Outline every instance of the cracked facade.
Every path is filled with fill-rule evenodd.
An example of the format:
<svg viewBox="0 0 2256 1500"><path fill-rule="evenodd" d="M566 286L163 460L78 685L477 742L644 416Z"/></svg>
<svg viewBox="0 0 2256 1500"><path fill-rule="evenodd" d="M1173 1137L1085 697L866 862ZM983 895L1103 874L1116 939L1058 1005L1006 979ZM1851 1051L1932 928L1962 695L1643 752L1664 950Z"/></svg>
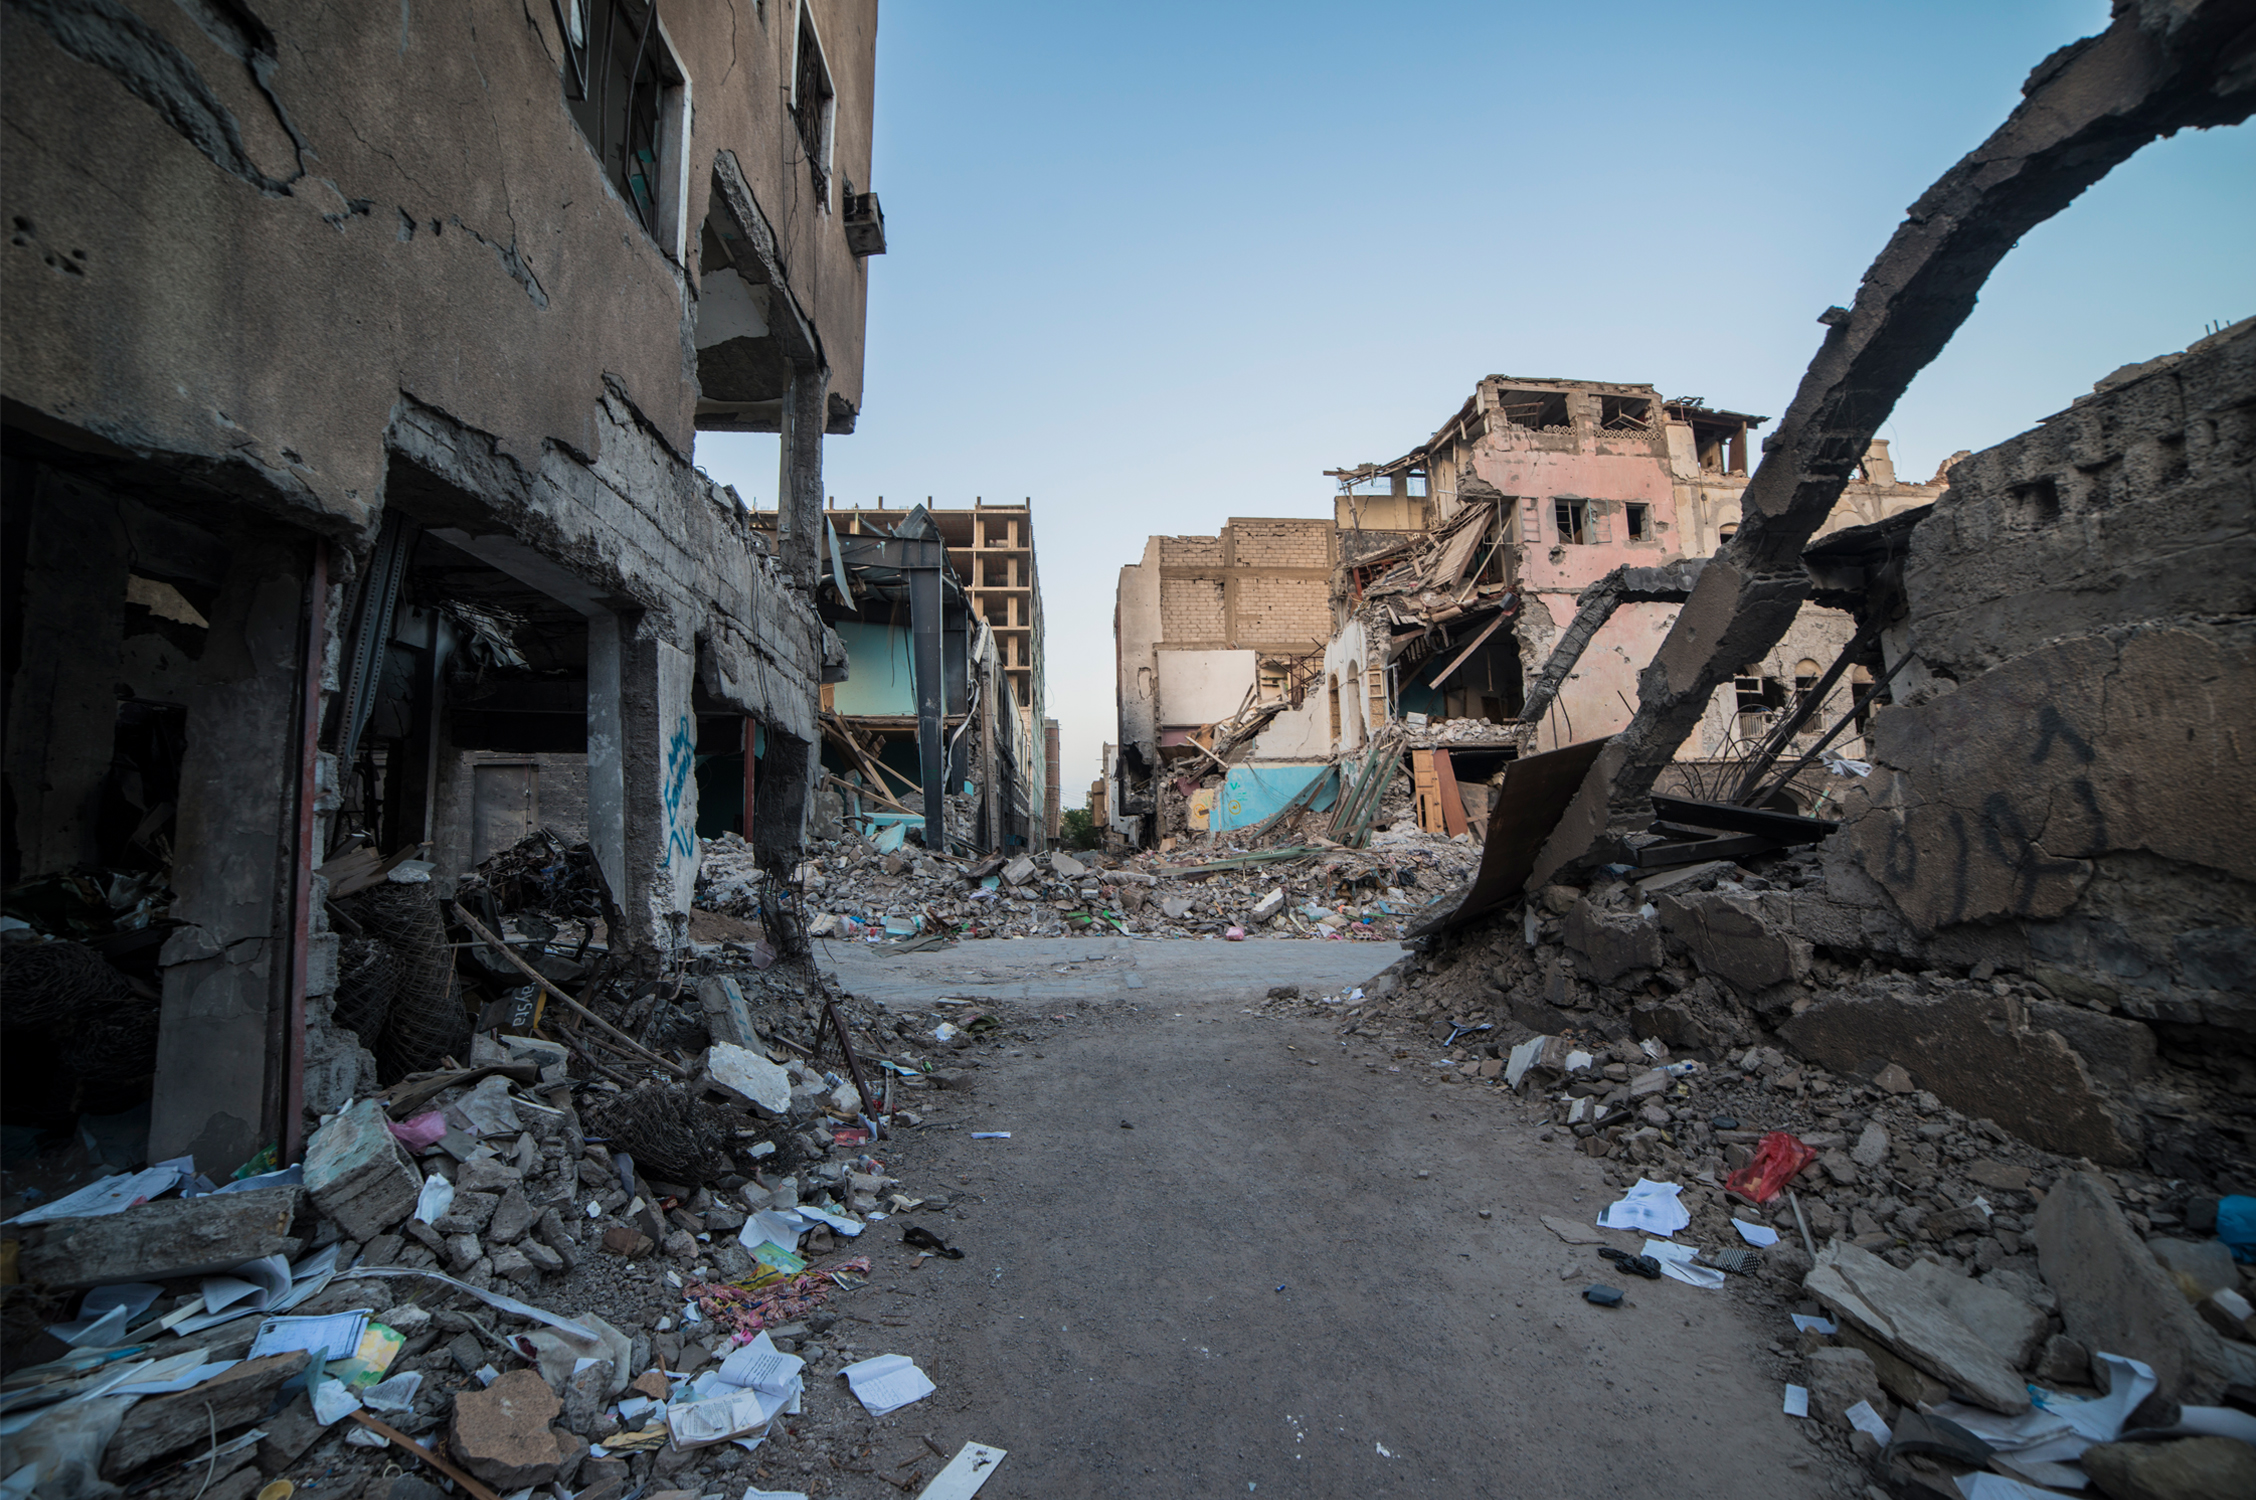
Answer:
<svg viewBox="0 0 2256 1500"><path fill-rule="evenodd" d="M6 878L102 915L101 953L162 1003L147 1089L151 1160L187 1151L222 1170L272 1143L291 1159L305 1116L368 1086L367 1059L328 1019L339 954L321 869L364 848L426 857L439 884L543 822L591 841L627 943L651 954L673 942L694 881L698 834L738 829L780 860L800 845L818 749L817 684L844 671L844 654L813 608L824 434L851 432L859 412L869 257L885 247L870 176L875 0L285 8L108 0L12 0L0 13L6 60L0 415L5 424ZM771 538L690 462L699 429L783 434L781 527ZM102 903L124 883L170 896L115 925Z"/></svg>

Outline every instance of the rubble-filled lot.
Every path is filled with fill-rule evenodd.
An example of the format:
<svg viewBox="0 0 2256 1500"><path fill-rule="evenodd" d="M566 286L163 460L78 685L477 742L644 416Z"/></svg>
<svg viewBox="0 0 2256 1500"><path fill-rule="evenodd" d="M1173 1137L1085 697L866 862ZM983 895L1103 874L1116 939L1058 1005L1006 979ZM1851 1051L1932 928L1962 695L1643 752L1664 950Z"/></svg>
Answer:
<svg viewBox="0 0 2256 1500"><path fill-rule="evenodd" d="M1185 856L1059 852L1008 859L969 860L905 845L888 852L857 838L816 846L794 873L813 936L869 941L1119 934L1159 937L1250 936L1393 941L1424 906L1469 878L1480 852L1469 840L1426 835L1413 826L1377 835L1366 849L1307 843L1245 852L1222 842ZM746 844L726 835L706 845L699 888L699 905L722 913L751 914L768 887Z"/></svg>

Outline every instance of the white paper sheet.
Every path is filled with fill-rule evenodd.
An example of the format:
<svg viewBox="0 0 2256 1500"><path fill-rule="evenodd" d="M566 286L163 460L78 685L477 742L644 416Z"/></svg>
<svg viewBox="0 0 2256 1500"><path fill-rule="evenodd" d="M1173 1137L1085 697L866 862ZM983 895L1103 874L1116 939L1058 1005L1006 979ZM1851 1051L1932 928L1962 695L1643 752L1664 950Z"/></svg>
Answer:
<svg viewBox="0 0 2256 1500"><path fill-rule="evenodd" d="M798 1214L821 1222L840 1235L850 1238L858 1236L865 1227L861 1222L816 1206L802 1204L795 1210Z"/></svg>
<svg viewBox="0 0 2256 1500"><path fill-rule="evenodd" d="M1838 1331L1836 1325L1829 1319L1821 1316L1798 1314L1792 1314L1791 1320L1798 1331L1818 1333L1827 1336L1836 1336Z"/></svg>
<svg viewBox="0 0 2256 1500"><path fill-rule="evenodd" d="M1007 1454L1006 1450L968 1441L920 1493L916 1500L970 1500L984 1484Z"/></svg>
<svg viewBox="0 0 2256 1500"><path fill-rule="evenodd" d="M372 1411L391 1413L410 1413L423 1378L422 1371L405 1371L361 1390L360 1397L362 1404Z"/></svg>
<svg viewBox="0 0 2256 1500"><path fill-rule="evenodd" d="M2058 1492L2039 1488L1993 1473L1976 1473L1957 1477L1955 1482L1966 1500L2058 1500Z"/></svg>
<svg viewBox="0 0 2256 1500"><path fill-rule="evenodd" d="M873 1416L883 1416L935 1393L936 1387L907 1355L881 1355L846 1366L839 1373L847 1379L854 1394Z"/></svg>
<svg viewBox="0 0 2256 1500"><path fill-rule="evenodd" d="M1892 1430L1867 1400L1861 1400L1845 1410L1844 1414L1852 1427L1871 1436L1884 1447L1892 1442Z"/></svg>
<svg viewBox="0 0 2256 1500"><path fill-rule="evenodd" d="M151 1306L164 1289L159 1284L128 1282L96 1287L88 1291L82 1299L78 1315L70 1324L51 1325L48 1331L72 1347L96 1348L113 1346L124 1341L122 1335L127 1324Z"/></svg>
<svg viewBox="0 0 2256 1500"><path fill-rule="evenodd" d="M203 1278L201 1289L206 1310L215 1314L243 1302L251 1310L264 1310L286 1295L292 1284L291 1266L284 1256L278 1254L246 1262L233 1268L227 1274Z"/></svg>
<svg viewBox="0 0 2256 1500"><path fill-rule="evenodd" d="M1722 1271L1689 1263L1698 1252L1695 1247L1648 1239L1642 1247L1643 1252L1658 1261L1664 1275L1701 1289L1718 1289L1724 1285L1725 1275Z"/></svg>
<svg viewBox="0 0 2256 1500"><path fill-rule="evenodd" d="M1804 1387L1788 1383L1784 1388L1783 1410L1786 1415L1797 1417L1807 1417L1809 1413L1809 1391Z"/></svg>
<svg viewBox="0 0 2256 1500"><path fill-rule="evenodd" d="M676 1447L685 1449L715 1444L765 1427L786 1405L785 1399L746 1388L729 1395L701 1401L675 1401L669 1408L666 1421Z"/></svg>
<svg viewBox="0 0 2256 1500"><path fill-rule="evenodd" d="M736 1387L757 1389L772 1395L789 1395L803 1384L804 1359L776 1349L769 1333L763 1330L755 1339L731 1353L718 1368L721 1379Z"/></svg>
<svg viewBox="0 0 2256 1500"><path fill-rule="evenodd" d="M1641 1177L1620 1200L1608 1206L1596 1219L1598 1227L1646 1232L1653 1235L1668 1236L1690 1225L1690 1214L1678 1200L1682 1185L1654 1182Z"/></svg>
<svg viewBox="0 0 2256 1500"><path fill-rule="evenodd" d="M1747 1244L1756 1247L1768 1247L1777 1243L1780 1237L1777 1229L1734 1218L1731 1222L1734 1229Z"/></svg>
<svg viewBox="0 0 2256 1500"><path fill-rule="evenodd" d="M800 1237L813 1225L796 1212L769 1209L757 1212L748 1219L739 1234L739 1243L748 1251L756 1250L761 1244L772 1243L795 1254Z"/></svg>
<svg viewBox="0 0 2256 1500"><path fill-rule="evenodd" d="M598 1342L598 1334L586 1326L509 1296L480 1289L467 1283L434 1271L404 1268L357 1267L337 1274L337 1279L351 1279L367 1277L388 1278L418 1278L437 1281L465 1293L498 1310L548 1326L584 1344ZM626 1377L621 1373L617 1378L623 1381Z"/></svg>
<svg viewBox="0 0 2256 1500"><path fill-rule="evenodd" d="M250 1359L299 1350L311 1351L318 1362L349 1358L355 1353L372 1312L364 1309L323 1316L269 1318L262 1324L247 1353Z"/></svg>
<svg viewBox="0 0 2256 1500"><path fill-rule="evenodd" d="M206 1351L192 1350L150 1363L127 1383L113 1388L111 1393L144 1395L169 1394L189 1389L221 1374L238 1362L232 1359L206 1363Z"/></svg>
<svg viewBox="0 0 2256 1500"><path fill-rule="evenodd" d="M5 1222L16 1225L29 1225L63 1218L100 1216L117 1213L179 1185L194 1174L192 1158L183 1157L156 1164L142 1171L103 1178L51 1202L37 1206Z"/></svg>

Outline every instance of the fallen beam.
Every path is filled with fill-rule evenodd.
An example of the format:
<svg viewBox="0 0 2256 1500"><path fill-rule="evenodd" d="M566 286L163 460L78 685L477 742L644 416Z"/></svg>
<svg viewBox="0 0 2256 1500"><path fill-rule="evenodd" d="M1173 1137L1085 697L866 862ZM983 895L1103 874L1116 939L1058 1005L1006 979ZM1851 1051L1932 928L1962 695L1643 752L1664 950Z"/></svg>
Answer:
<svg viewBox="0 0 2256 1500"><path fill-rule="evenodd" d="M52 1220L22 1228L0 1227L0 1235L20 1240L18 1271L23 1282L54 1287L82 1287L129 1281L161 1281L176 1277L213 1274L267 1255L297 1256L303 1243L288 1232L307 1201L303 1188L285 1187L144 1203L114 1214Z"/></svg>

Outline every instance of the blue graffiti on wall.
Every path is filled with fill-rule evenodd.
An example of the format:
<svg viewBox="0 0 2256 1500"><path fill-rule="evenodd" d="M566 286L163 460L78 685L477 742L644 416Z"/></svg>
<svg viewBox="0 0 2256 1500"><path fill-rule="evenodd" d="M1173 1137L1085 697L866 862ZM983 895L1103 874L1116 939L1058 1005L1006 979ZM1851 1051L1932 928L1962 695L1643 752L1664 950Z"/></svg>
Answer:
<svg viewBox="0 0 2256 1500"><path fill-rule="evenodd" d="M678 858L695 858L697 851L695 824L695 722L685 713L679 719L667 746L663 794L666 816L668 821L667 862L670 866Z"/></svg>

